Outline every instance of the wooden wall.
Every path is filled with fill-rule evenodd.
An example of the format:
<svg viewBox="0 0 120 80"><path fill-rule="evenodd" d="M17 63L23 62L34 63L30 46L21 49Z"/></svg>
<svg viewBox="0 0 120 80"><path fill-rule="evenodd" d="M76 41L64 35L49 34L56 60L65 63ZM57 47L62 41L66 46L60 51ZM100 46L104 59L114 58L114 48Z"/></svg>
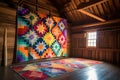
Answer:
<svg viewBox="0 0 120 80"><path fill-rule="evenodd" d="M0 24L0 35L1 33L0 38L0 62L1 64L4 59L3 57L4 55L4 43L5 39L4 41L4 34L5 36L4 32L6 27L7 29L7 53L8 51L7 58L8 64L11 64L13 59L14 50L15 40L15 25L11 24L4 23Z"/></svg>
<svg viewBox="0 0 120 80"><path fill-rule="evenodd" d="M68 56L69 58L70 56L71 52L70 48L71 50L71 42L72 38L71 35L71 31L70 26L71 26L68 22L67 31L67 48L68 52L67 50Z"/></svg>
<svg viewBox="0 0 120 80"><path fill-rule="evenodd" d="M76 33L78 34L72 34L72 47L71 52L72 52L70 56L73 57L79 57L92 59L104 61L116 64L119 64L120 62L120 27L119 29L103 30L97 31L97 47L95 48L86 47L86 32Z"/></svg>
<svg viewBox="0 0 120 80"><path fill-rule="evenodd" d="M16 19L16 11L17 10L13 9L10 8L6 6L8 5L2 6L1 4L0 11L0 65L3 65L4 59L4 44L5 38L4 40L5 33L4 35L5 31L5 27L7 30L7 52L8 50L7 58L8 64L11 64L13 59L14 50L15 40L15 33L16 21L15 23Z"/></svg>

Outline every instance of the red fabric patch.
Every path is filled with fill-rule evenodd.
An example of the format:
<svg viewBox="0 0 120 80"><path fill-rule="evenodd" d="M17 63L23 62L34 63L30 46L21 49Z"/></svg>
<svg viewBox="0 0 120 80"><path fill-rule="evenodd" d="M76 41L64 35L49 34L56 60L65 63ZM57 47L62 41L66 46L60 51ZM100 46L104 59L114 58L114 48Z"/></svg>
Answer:
<svg viewBox="0 0 120 80"><path fill-rule="evenodd" d="M24 26L24 28L18 28L18 35L23 35L28 31L28 27Z"/></svg>
<svg viewBox="0 0 120 80"><path fill-rule="evenodd" d="M20 75L26 79L33 80L47 80L45 79L49 77L48 76L42 72L34 71L26 71L24 72Z"/></svg>

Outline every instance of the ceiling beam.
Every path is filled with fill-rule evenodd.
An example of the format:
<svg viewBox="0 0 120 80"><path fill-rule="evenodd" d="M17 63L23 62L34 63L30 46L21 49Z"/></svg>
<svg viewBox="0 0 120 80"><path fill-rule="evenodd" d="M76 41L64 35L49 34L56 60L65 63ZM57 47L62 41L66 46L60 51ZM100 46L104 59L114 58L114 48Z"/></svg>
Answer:
<svg viewBox="0 0 120 80"><path fill-rule="evenodd" d="M106 20L93 14L82 9L79 9L81 10L77 10L84 14L88 16L93 18L102 22L105 22Z"/></svg>
<svg viewBox="0 0 120 80"><path fill-rule="evenodd" d="M93 18L102 22L105 22L106 20L100 17L93 14L89 12L84 10L85 9L89 8L96 5L103 3L107 1L110 1L108 0L93 0L89 2L84 3L86 2L79 4L79 7L78 5L77 10L84 14Z"/></svg>
<svg viewBox="0 0 120 80"><path fill-rule="evenodd" d="M82 28L94 27L98 26L107 25L111 24L120 23L120 19L116 19L114 20L108 20L110 21L96 23L83 25L77 26L73 26L71 29L73 30L71 31L76 30L80 30Z"/></svg>
<svg viewBox="0 0 120 80"><path fill-rule="evenodd" d="M82 3L80 3L77 8L78 10L82 9L86 9L99 4L103 3L110 0L93 0L89 2L84 3L86 2Z"/></svg>

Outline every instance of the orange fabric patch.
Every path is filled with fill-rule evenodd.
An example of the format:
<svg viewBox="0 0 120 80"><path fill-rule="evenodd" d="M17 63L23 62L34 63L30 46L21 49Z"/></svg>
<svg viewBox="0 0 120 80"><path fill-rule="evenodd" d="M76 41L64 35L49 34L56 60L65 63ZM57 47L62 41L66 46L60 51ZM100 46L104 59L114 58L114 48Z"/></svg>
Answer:
<svg viewBox="0 0 120 80"><path fill-rule="evenodd" d="M27 58L28 56L28 48L26 47L17 47L17 51L18 50L23 53Z"/></svg>

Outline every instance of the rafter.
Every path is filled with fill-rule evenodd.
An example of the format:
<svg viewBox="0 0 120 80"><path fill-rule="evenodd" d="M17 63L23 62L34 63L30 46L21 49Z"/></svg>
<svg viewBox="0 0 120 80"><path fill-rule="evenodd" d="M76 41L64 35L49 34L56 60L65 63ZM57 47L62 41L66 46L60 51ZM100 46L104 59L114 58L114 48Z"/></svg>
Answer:
<svg viewBox="0 0 120 80"><path fill-rule="evenodd" d="M86 9L96 5L103 3L107 1L110 1L108 0L94 0L86 3L83 3L79 4L78 8L77 6L77 10L84 14L93 18L102 22L105 22L106 20L98 16L87 11L84 10Z"/></svg>
<svg viewBox="0 0 120 80"><path fill-rule="evenodd" d="M106 20L93 14L81 9L79 10L77 10L84 14L93 18L102 22L105 22Z"/></svg>
<svg viewBox="0 0 120 80"><path fill-rule="evenodd" d="M96 26L107 25L116 23L120 23L120 19L116 19L114 20L108 20L110 21L96 23L83 25L71 27L73 28L70 29L74 30L78 30L82 28L92 27Z"/></svg>
<svg viewBox="0 0 120 80"><path fill-rule="evenodd" d="M99 4L103 3L107 1L110 1L108 0L93 0L91 1L86 3L82 3L78 5L77 9L79 10L82 9L86 9Z"/></svg>

